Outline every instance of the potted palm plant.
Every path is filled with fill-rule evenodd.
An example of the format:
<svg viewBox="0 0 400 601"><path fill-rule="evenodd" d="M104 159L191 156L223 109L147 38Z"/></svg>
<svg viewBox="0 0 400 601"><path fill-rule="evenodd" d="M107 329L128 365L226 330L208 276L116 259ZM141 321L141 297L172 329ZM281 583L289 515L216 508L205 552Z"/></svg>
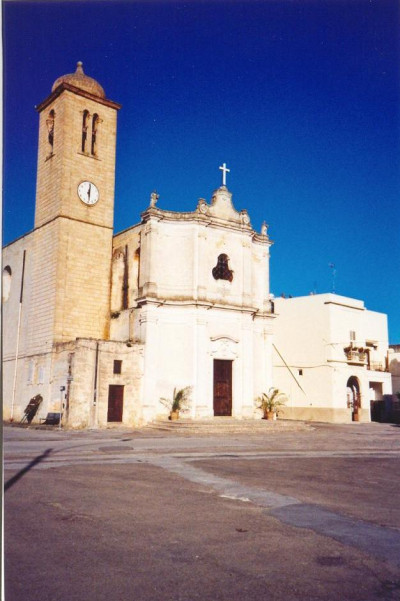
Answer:
<svg viewBox="0 0 400 601"><path fill-rule="evenodd" d="M188 405L192 389L192 386L188 386L178 390L174 387L173 395L172 399L161 398L160 400L164 405L168 407L170 411L169 418L172 421L179 419L180 411L184 411L188 409Z"/></svg>
<svg viewBox="0 0 400 601"><path fill-rule="evenodd" d="M263 393L256 398L257 408L261 409L263 413L263 419L272 420L277 416L279 412L279 408L285 404L286 400L286 395L277 389L273 387L269 389L268 393Z"/></svg>

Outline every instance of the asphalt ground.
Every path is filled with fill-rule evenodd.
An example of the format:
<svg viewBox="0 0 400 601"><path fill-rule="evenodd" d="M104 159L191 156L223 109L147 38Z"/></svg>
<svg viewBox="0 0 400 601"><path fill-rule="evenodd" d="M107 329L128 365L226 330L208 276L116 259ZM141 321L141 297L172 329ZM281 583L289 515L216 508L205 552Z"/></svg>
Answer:
<svg viewBox="0 0 400 601"><path fill-rule="evenodd" d="M400 428L382 424L358 424L343 426L317 424L300 432L237 433L213 435L212 429L201 435L175 432L114 430L81 432L5 428L5 601L198 600L333 600L376 601L400 599Z"/></svg>

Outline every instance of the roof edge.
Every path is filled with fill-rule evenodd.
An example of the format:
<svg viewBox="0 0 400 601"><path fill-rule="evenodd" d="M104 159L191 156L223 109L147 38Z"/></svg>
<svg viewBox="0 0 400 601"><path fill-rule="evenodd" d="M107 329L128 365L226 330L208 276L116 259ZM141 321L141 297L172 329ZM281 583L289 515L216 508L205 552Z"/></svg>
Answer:
<svg viewBox="0 0 400 601"><path fill-rule="evenodd" d="M65 82L62 82L46 99L39 104L35 106L36 110L40 113L44 109L59 96L65 89L71 92L86 98L94 101L100 104L119 110L122 106L121 104L111 100L97 96L86 91L82 89L72 85Z"/></svg>

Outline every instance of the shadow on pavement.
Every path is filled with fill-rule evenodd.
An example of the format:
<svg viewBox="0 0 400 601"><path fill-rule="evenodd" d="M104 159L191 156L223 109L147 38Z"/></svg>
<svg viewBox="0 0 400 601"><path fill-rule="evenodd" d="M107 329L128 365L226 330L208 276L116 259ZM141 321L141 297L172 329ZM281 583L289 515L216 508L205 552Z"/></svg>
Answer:
<svg viewBox="0 0 400 601"><path fill-rule="evenodd" d="M45 459L52 451L51 447L50 449L45 450L42 454L38 456L34 459L25 467L16 474L5 483L4 487L4 491L6 491L25 475L29 471L36 465Z"/></svg>

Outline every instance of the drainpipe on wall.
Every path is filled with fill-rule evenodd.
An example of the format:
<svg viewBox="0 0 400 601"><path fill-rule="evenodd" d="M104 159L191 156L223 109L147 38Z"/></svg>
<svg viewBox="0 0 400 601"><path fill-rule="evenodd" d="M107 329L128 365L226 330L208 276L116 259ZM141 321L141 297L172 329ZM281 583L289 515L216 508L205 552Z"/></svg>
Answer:
<svg viewBox="0 0 400 601"><path fill-rule="evenodd" d="M72 365L74 354L75 353L69 353L68 356L68 367L67 386L65 402L65 418L66 422L68 422L69 414L70 396L71 392L71 383L73 380L72 369Z"/></svg>
<svg viewBox="0 0 400 601"><path fill-rule="evenodd" d="M98 384L99 378L98 374L99 360L99 343L100 342L96 341L95 367L94 376L94 384L93 399L94 415L94 419L93 428L98 428Z"/></svg>
<svg viewBox="0 0 400 601"><path fill-rule="evenodd" d="M17 331L16 348L14 373L12 394L11 409L10 422L14 421L14 408L16 388L17 372L20 336L21 322L22 304L23 298L24 276L25 269L26 249L23 252L23 260L21 280L20 295Z"/></svg>
<svg viewBox="0 0 400 601"><path fill-rule="evenodd" d="M123 285L123 292L122 305L122 309L127 309L129 304L129 300L128 296L129 296L129 282L128 259L128 247L129 246L125 245L124 258L124 262Z"/></svg>

